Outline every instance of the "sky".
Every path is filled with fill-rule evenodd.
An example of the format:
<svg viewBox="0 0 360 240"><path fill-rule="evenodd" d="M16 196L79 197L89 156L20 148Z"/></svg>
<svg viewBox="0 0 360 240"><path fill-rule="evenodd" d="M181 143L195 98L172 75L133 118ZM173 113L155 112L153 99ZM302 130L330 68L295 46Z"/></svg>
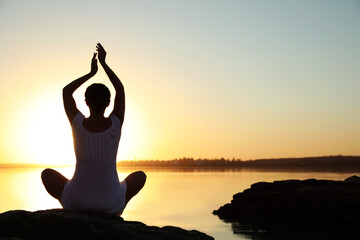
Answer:
<svg viewBox="0 0 360 240"><path fill-rule="evenodd" d="M165 160L184 157L203 158L239 158L243 160L263 158L297 157L333 155L360 155L360 0L241 0L233 1L191 0L175 1L158 0L150 1L92 1L0 0L0 112L0 163L27 163L70 164L75 162L71 130L62 105L62 87L89 72L91 59L96 43L101 42L107 52L107 63L124 83L126 96L126 112L117 160L135 160L144 159ZM84 91L91 83L100 82L105 84L114 92L106 75L100 66L98 73L74 93L78 108L87 116L88 111L84 102Z"/></svg>

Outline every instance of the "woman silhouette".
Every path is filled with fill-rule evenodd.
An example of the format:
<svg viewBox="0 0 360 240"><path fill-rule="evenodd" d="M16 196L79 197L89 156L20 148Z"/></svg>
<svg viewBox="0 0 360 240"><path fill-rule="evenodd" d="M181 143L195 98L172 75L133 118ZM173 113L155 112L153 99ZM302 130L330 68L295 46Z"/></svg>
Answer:
<svg viewBox="0 0 360 240"><path fill-rule="evenodd" d="M140 171L132 173L121 182L119 181L116 169L116 156L121 133L121 128L124 120L125 100L124 88L120 80L105 62L106 52L99 42L96 47L98 53L94 53L91 64L91 72L75 80L63 88L63 101L66 113L71 125L72 129L76 159L76 167L73 177L70 181L58 172L52 169L45 169L42 173L41 177L44 185L48 193L55 198L59 200L64 209L101 212L116 215L121 215L128 201L139 192L145 184L146 176L144 172ZM86 103L90 110L90 115L87 119L77 108L73 95L74 91L89 79L95 75L98 69L96 55L100 63L105 71L115 89L116 93L113 112L106 119L104 113L110 102L110 92L106 86L102 84L92 84L86 89L85 96Z"/></svg>

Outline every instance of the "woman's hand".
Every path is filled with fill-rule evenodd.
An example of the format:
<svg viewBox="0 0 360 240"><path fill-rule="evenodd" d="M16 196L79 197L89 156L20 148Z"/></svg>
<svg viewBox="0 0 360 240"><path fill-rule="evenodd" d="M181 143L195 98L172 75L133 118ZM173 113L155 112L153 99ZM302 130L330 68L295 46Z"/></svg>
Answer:
<svg viewBox="0 0 360 240"><path fill-rule="evenodd" d="M96 48L98 52L98 58L101 64L105 63L106 52L102 45L99 42L96 46Z"/></svg>
<svg viewBox="0 0 360 240"><path fill-rule="evenodd" d="M98 69L97 61L96 57L97 53L94 53L91 63L91 69L90 73L93 75L95 75L97 73Z"/></svg>

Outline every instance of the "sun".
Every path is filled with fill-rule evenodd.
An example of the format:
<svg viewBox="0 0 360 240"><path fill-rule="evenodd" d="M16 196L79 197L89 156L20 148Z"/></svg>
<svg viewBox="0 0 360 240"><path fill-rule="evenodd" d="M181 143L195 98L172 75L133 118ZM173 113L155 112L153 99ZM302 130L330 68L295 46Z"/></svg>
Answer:
<svg viewBox="0 0 360 240"><path fill-rule="evenodd" d="M20 162L36 163L54 165L66 165L73 164L75 160L73 149L72 135L70 125L65 115L61 100L60 101L53 96L45 95L34 98L27 102L22 107L18 107L17 116L13 125L16 126L15 132L17 141L16 145L17 151L20 151L21 158Z"/></svg>
<svg viewBox="0 0 360 240"><path fill-rule="evenodd" d="M65 113L60 93L50 93L34 96L30 100L23 102L21 106L17 107L10 131L13 135L12 150L15 154L18 162L25 163L31 163L51 165L74 165L76 161L73 146L73 141L71 127ZM142 128L133 106L126 110L125 121L122 130L122 134L119 147L117 162L123 159L130 160L135 159L141 146L141 139L146 131ZM80 102L83 99L77 99L80 110L86 115L87 109L83 109L85 105Z"/></svg>

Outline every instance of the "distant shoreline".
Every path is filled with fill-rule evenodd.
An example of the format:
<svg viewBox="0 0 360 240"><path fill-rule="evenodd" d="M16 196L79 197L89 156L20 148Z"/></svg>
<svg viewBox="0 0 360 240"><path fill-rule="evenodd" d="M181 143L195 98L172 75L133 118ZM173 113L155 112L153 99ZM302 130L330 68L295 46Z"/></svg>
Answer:
<svg viewBox="0 0 360 240"><path fill-rule="evenodd" d="M185 158L169 160L140 160L136 161L132 160L122 160L117 163L117 167L135 167L158 168L224 168L229 169L252 168L301 168L308 169L306 168L343 169L347 169L360 170L360 156L345 156L339 155L337 156L323 156L315 157L293 158L256 159L255 160L227 159L222 158L218 159L203 159ZM33 164L0 164L0 168L42 168L49 167L49 164ZM52 165L52 167L69 167L75 165Z"/></svg>
<svg viewBox="0 0 360 240"><path fill-rule="evenodd" d="M239 159L223 159L225 158L217 159L201 159L185 158L166 161L146 160L148 161L122 161L118 163L118 167L138 167L170 169L194 169L209 170L213 169L224 170L258 169L265 170L301 170L306 171L310 170L321 171L360 171L360 156L345 156L339 155L337 156L323 156L315 157L293 158L283 158L265 159L247 160L243 161Z"/></svg>

